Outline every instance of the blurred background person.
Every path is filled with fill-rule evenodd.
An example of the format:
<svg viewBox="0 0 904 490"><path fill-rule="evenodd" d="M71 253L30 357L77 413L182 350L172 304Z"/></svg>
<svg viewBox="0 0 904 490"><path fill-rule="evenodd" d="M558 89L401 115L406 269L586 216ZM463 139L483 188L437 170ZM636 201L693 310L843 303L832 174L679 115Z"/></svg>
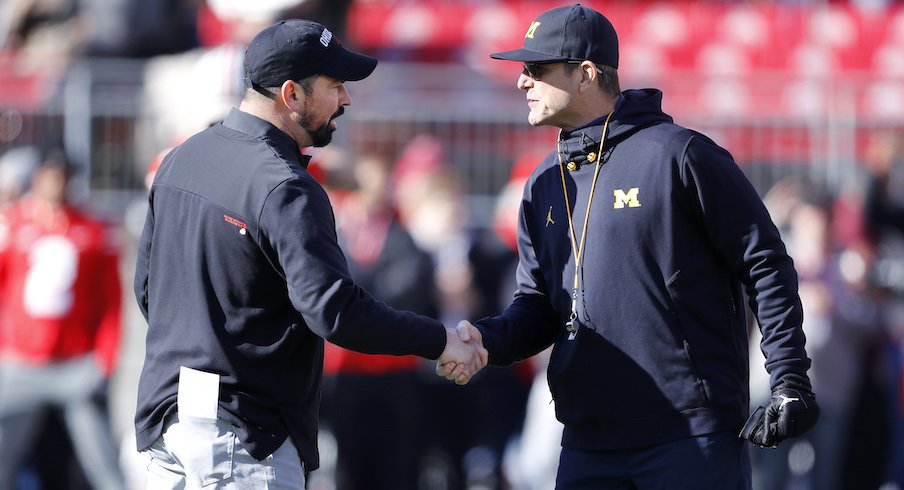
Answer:
<svg viewBox="0 0 904 490"><path fill-rule="evenodd" d="M44 156L31 181L30 190L18 203L3 213L0 232L0 444L7 449L0 461L0 488L11 488L23 457L27 456L42 428L48 409L59 409L82 467L94 489L120 489L124 486L106 407L108 381L116 365L121 329L121 295L116 234L105 223L69 204L66 197L67 187L72 169L61 151L52 151Z"/></svg>
<svg viewBox="0 0 904 490"><path fill-rule="evenodd" d="M0 48L16 52L19 58L28 70L54 70L53 64L65 64L71 58L78 55L84 43L86 32L79 19L79 9L77 0L8 0L0 4ZM46 63L48 58L54 59L54 63Z"/></svg>
<svg viewBox="0 0 904 490"><path fill-rule="evenodd" d="M885 314L889 329L885 353L889 364L880 372L883 378L879 393L887 400L889 421L888 441L883 462L885 480L904 489L904 203L901 199L904 184L904 130L885 129L874 133L867 144L864 165L868 173L863 212L866 230L876 248L876 264L873 280L893 298Z"/></svg>
<svg viewBox="0 0 904 490"><path fill-rule="evenodd" d="M810 489L840 490L852 456L850 440L854 434L867 435L855 403L865 376L870 372L870 354L883 340L884 324L882 295L872 286L870 274L874 267L872 251L858 223L846 223L842 227L835 223L836 210L858 203L847 203L795 178L788 178L776 184L765 198L781 229L798 274L800 296L805 318L804 330L812 363L810 374L814 390L818 390L821 410L820 420L812 430L797 440L775 449L753 448L752 454L757 474L755 487L765 490ZM751 342L752 357L751 361L752 393L769 382L752 367L763 365L763 357L759 350L759 336L755 335Z"/></svg>
<svg viewBox="0 0 904 490"><path fill-rule="evenodd" d="M422 438L426 429L423 393L419 390L422 360L414 356L373 355L354 352L328 343L325 347L324 371L325 375L321 417L335 437L337 446L336 473L336 489L345 490L418 488ZM392 307L434 317L439 313L431 257L419 248L398 221L389 192L390 161L384 156L376 154L355 155L351 166L355 188L346 194L334 192L339 242L346 255L350 274L356 282Z"/></svg>
<svg viewBox="0 0 904 490"><path fill-rule="evenodd" d="M874 240L887 242L904 237L904 205L899 198L904 169L904 132L886 130L874 134L869 140L864 161L868 174L868 178L864 201L864 216L869 233Z"/></svg>
<svg viewBox="0 0 904 490"><path fill-rule="evenodd" d="M65 490L77 490L89 488L75 454L59 409L51 408L46 410L45 423L35 438L35 443L23 460L23 464L15 479L21 486ZM28 189L31 176L40 163L42 153L36 146L24 146L8 150L0 158L0 209L5 209L15 205Z"/></svg>
<svg viewBox="0 0 904 490"><path fill-rule="evenodd" d="M458 177L453 169L449 168L444 149L438 139L430 135L418 135L405 145L395 161L391 178L393 198L398 210L400 221L418 246L429 254L434 281L430 286L437 294L438 318L448 322L454 318L464 318L474 299L474 290L470 288L473 272L468 263L469 238L466 231L467 217ZM421 437L422 450L418 488L452 490L467 488L466 453L475 446L481 418L473 402L477 378L460 390L449 390L446 382L432 375L421 378L419 386L424 402L423 411L426 430ZM449 417L461 417L468 424L448 424Z"/></svg>
<svg viewBox="0 0 904 490"><path fill-rule="evenodd" d="M526 423L529 396L534 388L535 373L545 379L545 370L542 358L535 362L518 363L505 367L488 367L474 387L480 424L477 449L471 452L470 466L478 484L476 488L499 489L514 488L520 474L509 464ZM475 300L468 310L468 318L482 318L496 314L510 303L516 289L518 211L520 207L522 191L534 165L539 150L524 152L513 163L508 179L496 197L491 226L486 229L472 229L467 263L472 273L471 286ZM541 470L546 467L539 463L534 469ZM474 460L483 462L475 465ZM555 447L559 441L552 441ZM478 485L484 481L484 488Z"/></svg>
<svg viewBox="0 0 904 490"><path fill-rule="evenodd" d="M466 188L459 173L450 165L446 148L432 135L420 134L405 145L394 165L393 190L401 220L418 244L432 256L441 318L480 318L491 314L509 301L514 293L515 246L518 204L528 171L522 164L513 171L506 188L516 189L518 197L512 198L514 193L504 191L497 197L492 228L478 229L470 225ZM511 488L511 479L506 473L505 459L511 443L520 435L533 372L531 364L525 363L503 368L488 367L462 390L452 390L433 377L425 377L422 383L429 421L420 488L493 490ZM450 417L463 417L470 422L464 425L442 423Z"/></svg>
<svg viewBox="0 0 904 490"><path fill-rule="evenodd" d="M555 417L555 409L547 380L547 367L551 348L526 361L504 369L496 368L487 372L506 371L519 376L517 381L508 380L508 384L522 390L516 398L518 410L517 415L510 418L517 427L508 429L509 437L514 437L514 443L504 465L511 488L527 490L542 490L554 488L559 459L559 452L563 426ZM503 271L497 266L484 275L497 275L500 284L494 304L485 295L486 306L476 318L492 315L503 310L510 302L516 288L515 271L517 264L517 235L518 213L525 184L537 161L542 160L544 153L542 148L522 153L513 164L508 181L499 193L493 218L493 233L505 251L499 251ZM499 245L488 248L499 250Z"/></svg>

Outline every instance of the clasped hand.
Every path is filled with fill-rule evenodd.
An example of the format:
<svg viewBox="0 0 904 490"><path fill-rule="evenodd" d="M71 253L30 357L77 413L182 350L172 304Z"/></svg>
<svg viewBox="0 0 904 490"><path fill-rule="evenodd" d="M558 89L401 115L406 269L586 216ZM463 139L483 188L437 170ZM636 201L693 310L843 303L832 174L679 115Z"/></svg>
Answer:
<svg viewBox="0 0 904 490"><path fill-rule="evenodd" d="M469 322L462 320L455 329L446 327L447 340L445 349L437 361L436 374L449 380L454 380L456 384L461 385L467 384L473 375L488 364L488 352L483 346L481 332Z"/></svg>

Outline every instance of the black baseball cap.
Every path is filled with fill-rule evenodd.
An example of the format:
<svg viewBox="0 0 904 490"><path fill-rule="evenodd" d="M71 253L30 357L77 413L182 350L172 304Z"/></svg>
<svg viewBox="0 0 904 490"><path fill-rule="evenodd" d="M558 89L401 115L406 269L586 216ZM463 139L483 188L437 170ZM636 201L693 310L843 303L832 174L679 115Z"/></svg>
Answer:
<svg viewBox="0 0 904 490"><path fill-rule="evenodd" d="M343 81L355 81L364 79L372 73L377 64L377 59L345 49L336 37L326 27L313 21L298 19L290 19L281 21L264 29L253 38L246 49L244 56L245 79L253 87L278 87L288 80L298 80L317 74L325 75Z"/></svg>
<svg viewBox="0 0 904 490"><path fill-rule="evenodd" d="M610 21L599 12L579 4L550 9L540 14L529 26L521 49L494 53L489 56L495 59L537 63L587 60L614 68L618 68L618 41L616 32Z"/></svg>

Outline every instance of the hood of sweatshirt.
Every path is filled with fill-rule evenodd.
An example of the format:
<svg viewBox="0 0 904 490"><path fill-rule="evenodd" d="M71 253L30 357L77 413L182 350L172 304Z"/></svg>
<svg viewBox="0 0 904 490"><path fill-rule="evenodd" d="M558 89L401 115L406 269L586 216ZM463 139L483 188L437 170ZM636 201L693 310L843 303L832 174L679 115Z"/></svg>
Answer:
<svg viewBox="0 0 904 490"><path fill-rule="evenodd" d="M655 89L638 89L623 91L615 111L610 119L606 133L606 141L602 148L604 152L638 130L661 123L671 123L673 118L661 110L662 92ZM578 168L582 165L595 162L599 156L600 142L607 115L603 115L586 125L571 131L562 131L559 138L559 150L562 160L572 169Z"/></svg>

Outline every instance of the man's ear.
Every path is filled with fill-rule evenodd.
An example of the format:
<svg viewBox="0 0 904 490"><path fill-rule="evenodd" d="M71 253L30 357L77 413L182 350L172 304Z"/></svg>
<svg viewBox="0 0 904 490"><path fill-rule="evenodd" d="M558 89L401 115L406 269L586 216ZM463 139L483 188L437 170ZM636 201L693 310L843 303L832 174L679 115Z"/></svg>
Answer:
<svg viewBox="0 0 904 490"><path fill-rule="evenodd" d="M305 94L300 85L290 80L287 80L281 85L279 93L282 100L286 106L294 111L298 107L303 107Z"/></svg>
<svg viewBox="0 0 904 490"><path fill-rule="evenodd" d="M597 85L598 83L597 78L599 73L596 67L592 62L585 60L579 66L579 70L581 74L580 84L582 89Z"/></svg>

